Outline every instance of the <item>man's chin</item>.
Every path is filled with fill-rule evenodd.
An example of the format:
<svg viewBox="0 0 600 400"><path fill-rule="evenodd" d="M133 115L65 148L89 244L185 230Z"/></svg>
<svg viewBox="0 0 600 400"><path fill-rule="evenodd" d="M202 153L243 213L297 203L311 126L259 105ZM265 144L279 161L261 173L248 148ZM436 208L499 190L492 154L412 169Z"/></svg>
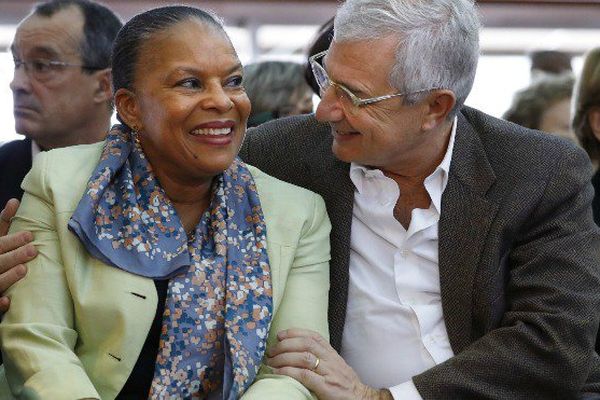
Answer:
<svg viewBox="0 0 600 400"><path fill-rule="evenodd" d="M40 136L41 132L40 128L37 123L36 125L30 121L25 121L21 119L15 119L15 132L20 135L26 136L26 137L35 139L36 137Z"/></svg>

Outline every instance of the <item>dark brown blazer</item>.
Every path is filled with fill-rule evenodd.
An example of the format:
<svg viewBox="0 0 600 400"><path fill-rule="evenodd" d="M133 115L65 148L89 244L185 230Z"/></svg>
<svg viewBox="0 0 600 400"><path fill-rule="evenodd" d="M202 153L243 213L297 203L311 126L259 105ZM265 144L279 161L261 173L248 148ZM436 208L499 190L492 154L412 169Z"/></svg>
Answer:
<svg viewBox="0 0 600 400"><path fill-rule="evenodd" d="M412 378L423 399L577 399L581 392L591 392L584 398L594 398L600 390L600 360L593 350L599 321L600 299L600 234L592 218L591 203L593 196L590 161L582 150L559 139L506 122L465 107L458 116L458 125L448 182L442 198L442 209L439 227L439 263L442 303L446 327L455 357ZM323 196L333 227L331 235L332 254L329 317L332 345L339 351L344 324L348 291L348 265L354 188L349 178L349 164L337 160L331 153L332 139L328 125L318 123L312 115L273 121L249 131L240 154L245 161L280 179L308 188Z"/></svg>

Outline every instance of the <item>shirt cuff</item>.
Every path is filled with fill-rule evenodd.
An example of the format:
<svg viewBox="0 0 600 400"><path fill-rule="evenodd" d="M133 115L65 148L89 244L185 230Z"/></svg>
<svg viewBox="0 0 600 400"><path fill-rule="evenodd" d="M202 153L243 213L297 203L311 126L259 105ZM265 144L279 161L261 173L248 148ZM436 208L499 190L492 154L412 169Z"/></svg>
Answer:
<svg viewBox="0 0 600 400"><path fill-rule="evenodd" d="M390 391L394 400L423 400L423 399L416 388L412 380L410 380L399 385L389 388L389 392Z"/></svg>

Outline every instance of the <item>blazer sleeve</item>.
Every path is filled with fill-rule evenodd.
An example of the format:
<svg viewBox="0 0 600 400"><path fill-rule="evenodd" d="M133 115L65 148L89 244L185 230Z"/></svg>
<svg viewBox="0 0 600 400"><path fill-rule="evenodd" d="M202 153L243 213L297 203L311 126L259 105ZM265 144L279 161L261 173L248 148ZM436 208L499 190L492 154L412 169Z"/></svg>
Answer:
<svg viewBox="0 0 600 400"><path fill-rule="evenodd" d="M590 206L593 192L590 182L591 173L588 159L580 148L563 153L546 182L544 190L535 207L517 233L506 264L499 268L508 268L505 297L507 307L499 326L489 331L457 355L413 378L415 384L424 399L575 399L588 376L593 360L593 347L598 324L598 312L600 308L599 233L592 219Z"/></svg>
<svg viewBox="0 0 600 400"><path fill-rule="evenodd" d="M0 337L7 378L14 397L25 399L65 399L100 398L73 349L79 337L74 327L74 311L61 254L61 248L55 224L56 218L51 190L46 175L50 158L43 152L36 159L32 169L23 182L24 194L20 208L12 223L11 232L28 230L33 232L39 255L29 263L27 275L6 292L11 299L11 306L0 325Z"/></svg>
<svg viewBox="0 0 600 400"><path fill-rule="evenodd" d="M269 347L277 342L276 336L279 331L290 328L303 328L316 331L324 337L328 339L327 310L328 302L330 246L329 242L330 224L323 200L317 194L312 194L312 211L309 219L305 225L296 248L282 248L282 252L289 251L293 261L288 275L282 300L271 324L267 345ZM270 368L263 363L255 381L244 395L242 400L303 400L315 398L302 384L290 377L272 374Z"/></svg>

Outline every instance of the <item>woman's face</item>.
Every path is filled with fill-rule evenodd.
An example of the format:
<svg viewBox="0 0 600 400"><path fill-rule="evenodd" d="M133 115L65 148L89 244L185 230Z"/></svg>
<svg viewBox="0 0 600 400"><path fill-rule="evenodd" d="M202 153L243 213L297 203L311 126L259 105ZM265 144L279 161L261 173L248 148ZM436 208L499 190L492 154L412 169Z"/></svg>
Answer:
<svg viewBox="0 0 600 400"><path fill-rule="evenodd" d="M157 176L164 176L190 184L212 178L227 168L237 155L243 139L250 110L250 102L242 86L242 68L235 51L224 33L195 19L191 18L154 35L141 47L135 71L134 90L131 101L133 114L138 121L127 121L130 126L137 125L142 146Z"/></svg>

